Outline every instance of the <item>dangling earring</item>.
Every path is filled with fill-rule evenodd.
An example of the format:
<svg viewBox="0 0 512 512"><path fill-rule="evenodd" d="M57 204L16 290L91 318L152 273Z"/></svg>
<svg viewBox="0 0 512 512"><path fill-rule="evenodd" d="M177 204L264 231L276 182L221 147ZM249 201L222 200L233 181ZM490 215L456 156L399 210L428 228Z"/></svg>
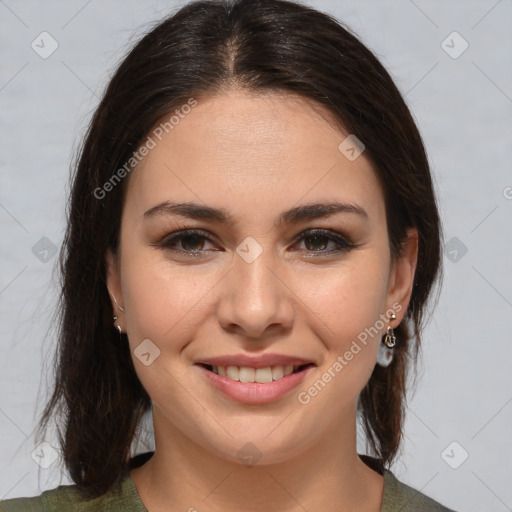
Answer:
<svg viewBox="0 0 512 512"><path fill-rule="evenodd" d="M396 338L393 327L390 324L387 329L387 333L384 337L383 342L380 343L378 355L377 359L377 363L381 366L386 367L390 365L393 359L394 355L392 349L396 344ZM396 319L396 315L393 313L390 318L392 320Z"/></svg>
<svg viewBox="0 0 512 512"><path fill-rule="evenodd" d="M392 361L394 356L393 351L389 348L383 343L380 343L379 350L377 358L377 362L380 366L385 367L389 366Z"/></svg>
<svg viewBox="0 0 512 512"><path fill-rule="evenodd" d="M388 325L387 332L384 338L384 343L388 346L386 347L392 348L395 346L396 342L396 336L394 335L394 331L392 327Z"/></svg>
<svg viewBox="0 0 512 512"><path fill-rule="evenodd" d="M117 330L118 330L119 334L120 340L122 340L122 328L120 324L118 324L116 325L115 323L118 317L117 316L113 316L114 325ZM107 285L107 288L109 292L112 296L115 302L115 303L120 310L124 312L125 311L123 307L120 306L114 294L111 293Z"/></svg>
<svg viewBox="0 0 512 512"><path fill-rule="evenodd" d="M120 325L118 324L116 326L115 324L115 328L119 331L120 336L122 332L122 329ZM118 317L116 316L113 317L114 322L116 321Z"/></svg>

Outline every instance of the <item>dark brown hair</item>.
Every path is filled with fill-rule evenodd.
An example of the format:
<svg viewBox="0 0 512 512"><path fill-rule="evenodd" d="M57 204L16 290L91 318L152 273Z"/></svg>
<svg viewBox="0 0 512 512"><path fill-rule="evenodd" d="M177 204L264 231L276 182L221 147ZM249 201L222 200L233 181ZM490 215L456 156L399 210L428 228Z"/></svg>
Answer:
<svg viewBox="0 0 512 512"><path fill-rule="evenodd" d="M53 394L41 416L39 431L45 429L56 411L61 415L62 430L58 428L63 459L70 476L86 497L99 497L119 482L132 454L131 449L143 415L151 409L151 400L136 375L127 343L120 343L118 332L113 328L111 303L106 286L106 249L117 253L124 193L129 177L98 198L98 192L117 170L123 167L158 122L193 97L199 100L236 86L251 92L292 92L326 107L348 132L354 134L365 144L365 154L373 164L384 191L390 248L393 258L398 257L407 227L415 226L419 234L419 253L411 300L404 320L396 330L397 340L393 362L386 368L377 365L360 396L359 410L370 449L388 466L396 456L402 439L407 373L411 360L416 364L425 308L436 279L440 278L440 249L441 229L429 165L422 140L412 116L391 77L376 58L345 25L328 15L295 2L280 0L217 0L192 2L151 29L126 56L114 74L95 112L77 158L68 207L68 225L59 259L62 284L60 299L59 343L55 361L56 380Z"/></svg>

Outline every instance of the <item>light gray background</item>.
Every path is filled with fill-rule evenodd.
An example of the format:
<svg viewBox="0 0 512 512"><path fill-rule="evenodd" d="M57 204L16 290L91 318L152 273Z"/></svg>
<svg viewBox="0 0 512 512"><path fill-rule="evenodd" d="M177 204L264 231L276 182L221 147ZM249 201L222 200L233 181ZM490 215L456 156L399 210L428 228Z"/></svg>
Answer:
<svg viewBox="0 0 512 512"><path fill-rule="evenodd" d="M422 0L364 1L309 0L309 4L346 21L378 56L393 76L411 108L422 132L436 179L448 250L443 260L445 278L440 300L425 334L423 368L418 390L409 403L403 454L393 469L399 479L460 512L512 510L512 392L510 367L512 315L511 229L512 201L511 144L512 94L512 4L511 0L433 1ZM56 302L56 258L51 252L34 254L33 248L44 236L58 247L62 242L70 160L110 73L128 47L149 24L186 2L99 0L48 1L44 2L0 0L0 144L0 217L2 252L0 290L2 337L0 364L0 499L35 495L70 479L60 476L56 463L42 470L31 457L34 447L33 431L52 379L53 334L45 338ZM60 46L48 59L42 59L30 46L42 31L48 31ZM468 42L469 48L456 59L447 54L440 43L455 30ZM462 48L460 39L447 40L454 53ZM55 438L47 441L57 447Z"/></svg>

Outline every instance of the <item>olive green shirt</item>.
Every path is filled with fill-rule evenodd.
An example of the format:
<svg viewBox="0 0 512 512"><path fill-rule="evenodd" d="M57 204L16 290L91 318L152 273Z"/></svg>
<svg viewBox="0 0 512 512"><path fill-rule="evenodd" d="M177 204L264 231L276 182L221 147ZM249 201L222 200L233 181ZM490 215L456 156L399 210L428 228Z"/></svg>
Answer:
<svg viewBox="0 0 512 512"><path fill-rule="evenodd" d="M136 487L129 474L130 469L142 465L154 452L146 452L131 459L129 466L121 485L121 493L111 490L104 495L96 499L88 501L81 500L75 485L62 485L54 489L44 491L40 496L25 498L17 498L0 501L0 512L96 512L100 511L109 512L148 512L139 495ZM364 455L358 455L366 464L384 476L384 483L383 498L380 512L454 512L416 490L402 483L388 470L383 468L380 460Z"/></svg>

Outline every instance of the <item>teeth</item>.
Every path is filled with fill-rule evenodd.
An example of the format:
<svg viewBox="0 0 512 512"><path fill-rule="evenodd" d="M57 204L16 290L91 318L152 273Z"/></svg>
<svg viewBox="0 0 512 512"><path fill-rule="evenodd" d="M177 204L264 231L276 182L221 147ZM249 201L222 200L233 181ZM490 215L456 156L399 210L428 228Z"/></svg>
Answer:
<svg viewBox="0 0 512 512"><path fill-rule="evenodd" d="M233 366L228 366L222 375L226 376L232 380L239 381L239 371L237 367ZM222 367L218 367L220 370L220 368L225 369Z"/></svg>
<svg viewBox="0 0 512 512"><path fill-rule="evenodd" d="M255 382L256 369L245 367L241 367L239 370L239 378L240 382ZM233 373L233 378L236 378L236 367L232 367L234 368Z"/></svg>
<svg viewBox="0 0 512 512"><path fill-rule="evenodd" d="M274 366L272 369L272 378L273 380L277 380L283 377L284 375L284 367L282 366Z"/></svg>
<svg viewBox="0 0 512 512"><path fill-rule="evenodd" d="M259 368L257 369L248 367L226 366L213 366L212 371L220 376L224 376L232 380L247 383L266 383L278 380L294 372L301 365L278 365L271 367Z"/></svg>

